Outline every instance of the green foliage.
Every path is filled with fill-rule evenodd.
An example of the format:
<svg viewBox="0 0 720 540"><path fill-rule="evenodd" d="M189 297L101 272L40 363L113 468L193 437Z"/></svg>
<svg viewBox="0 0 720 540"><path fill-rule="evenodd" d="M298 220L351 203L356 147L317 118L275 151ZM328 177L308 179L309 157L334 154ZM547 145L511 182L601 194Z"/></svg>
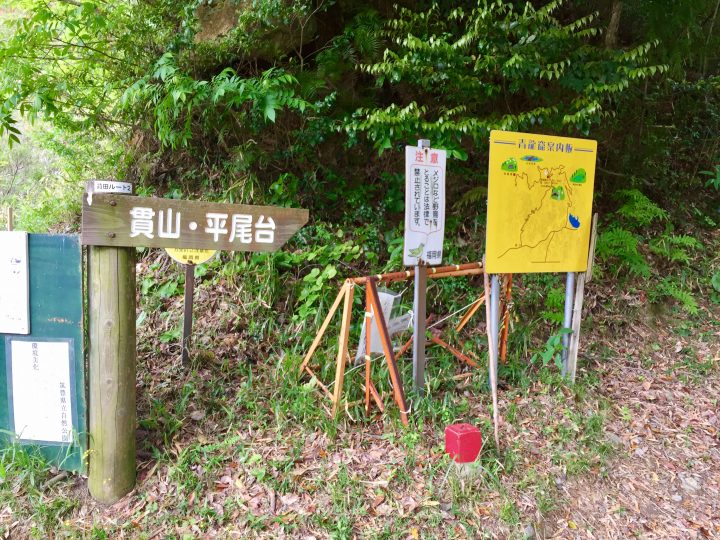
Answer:
<svg viewBox="0 0 720 540"><path fill-rule="evenodd" d="M75 131L100 129L106 133L126 124L116 105L128 82L139 76L155 58L147 52L161 49L171 43L176 46L189 40L187 19L192 16L195 1L175 2L164 0L150 4L124 1L109 4L94 1L78 2L12 2L16 5L7 21L9 36L0 47L0 60L3 66L0 82L0 128L12 133L12 119L16 114L33 121L41 116L59 128Z"/></svg>
<svg viewBox="0 0 720 540"><path fill-rule="evenodd" d="M198 80L179 69L174 53L167 52L158 60L152 73L140 79L125 92L121 102L124 107L141 109L150 107L154 116L154 128L161 144L173 149L188 146L193 134L193 129L198 127L223 141L233 129L256 126L259 120L275 122L277 109L290 108L303 113L309 104L296 96L297 79L279 69L266 70L260 77L242 78L231 68L227 68L210 80Z"/></svg>
<svg viewBox="0 0 720 540"><path fill-rule="evenodd" d="M277 253L276 264L280 267L289 267L301 265L310 265L314 266L303 278L295 314L293 316L294 322L303 322L312 321L319 312L320 304L327 294L332 292L333 287L328 286L338 274L337 263L349 263L359 258L361 253L361 248L350 240L343 242L339 241L345 236L342 230L333 232L319 224L313 232L317 239L324 238L326 242L321 242L306 251L297 251L293 253Z"/></svg>
<svg viewBox="0 0 720 540"><path fill-rule="evenodd" d="M564 319L564 310L565 290L562 288L556 287L549 290L545 299L545 309L542 314L544 319L552 324L561 324Z"/></svg>
<svg viewBox="0 0 720 540"><path fill-rule="evenodd" d="M640 276L649 277L650 273L650 268L646 259L638 250L639 240L637 236L629 231L613 224L609 229L598 234L596 249L596 256L601 261L609 261L615 264L616 274L625 269L631 273Z"/></svg>
<svg viewBox="0 0 720 540"><path fill-rule="evenodd" d="M713 274L711 278L711 284L713 288L714 288L716 292L720 292L720 271L718 271Z"/></svg>
<svg viewBox="0 0 720 540"><path fill-rule="evenodd" d="M624 218L629 225L637 229L646 227L657 221L664 221L668 219L668 213L653 202L645 195L637 189L624 189L616 192L615 197L623 202L622 206L618 209L617 213Z"/></svg>
<svg viewBox="0 0 720 540"><path fill-rule="evenodd" d="M705 184L707 187L711 187L717 191L720 191L720 164L716 164L713 171L700 171L700 173L709 177Z"/></svg>
<svg viewBox="0 0 720 540"><path fill-rule="evenodd" d="M537 364L541 363L542 367L546 367L553 363L559 371L563 366L562 358L563 344L563 336L571 334L572 330L568 328L564 328L550 336L545 345L545 349L534 354L531 358L531 363Z"/></svg>
<svg viewBox="0 0 720 540"><path fill-rule="evenodd" d="M397 18L387 21L384 35L392 44L385 50L382 61L364 65L362 69L375 77L377 86L395 90L397 97L404 86L417 89L414 95L423 97L384 107L359 109L345 126L352 139L364 132L380 151L422 134L441 147L448 148L452 157L463 159L468 155L461 145L468 137L475 143L484 143L490 129L526 130L542 124L545 129L587 132L609 114L608 103L621 95L634 82L665 72L666 66L649 64L648 55L657 42L645 43L626 51L605 50L590 45L591 38L599 34L596 12L566 22L557 17L562 1L553 1L538 9L528 2L523 4L482 1L469 11L459 6L447 13L436 5L426 11L399 10ZM512 95L519 106L510 111L506 104L507 95Z"/></svg>
<svg viewBox="0 0 720 540"><path fill-rule="evenodd" d="M691 315L697 315L699 312L698 304L691 292L681 285L675 277L668 276L658 283L651 295L651 299L657 300L660 297L667 297L672 298L679 302L682 308Z"/></svg>
<svg viewBox="0 0 720 540"><path fill-rule="evenodd" d="M691 261L690 251L698 250L703 248L703 244L693 237L688 235L677 235L665 233L651 240L649 244L650 251L664 258L671 263L678 262L688 265Z"/></svg>

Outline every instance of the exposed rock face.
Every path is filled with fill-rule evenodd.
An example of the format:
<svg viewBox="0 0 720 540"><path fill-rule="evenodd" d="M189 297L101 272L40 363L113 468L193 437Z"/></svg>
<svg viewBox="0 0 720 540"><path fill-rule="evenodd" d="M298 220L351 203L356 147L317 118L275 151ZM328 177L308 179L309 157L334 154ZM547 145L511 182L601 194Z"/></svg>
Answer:
<svg viewBox="0 0 720 540"><path fill-rule="evenodd" d="M194 37L196 43L212 41L220 37L225 35L236 26L238 19L238 12L243 5L232 0L222 0L221 2L210 4L203 4L198 7L196 15L199 22L200 30Z"/></svg>
<svg viewBox="0 0 720 540"><path fill-rule="evenodd" d="M203 4L197 8L196 14L199 24L199 30L193 39L197 43L205 43L218 42L236 28L243 10L252 9L250 2L243 0L222 0L208 4ZM263 59L271 60L288 53L314 39L317 28L315 16L311 16L302 22L294 18L292 23L282 25L275 21L268 25L269 29L262 46L254 52L253 56Z"/></svg>

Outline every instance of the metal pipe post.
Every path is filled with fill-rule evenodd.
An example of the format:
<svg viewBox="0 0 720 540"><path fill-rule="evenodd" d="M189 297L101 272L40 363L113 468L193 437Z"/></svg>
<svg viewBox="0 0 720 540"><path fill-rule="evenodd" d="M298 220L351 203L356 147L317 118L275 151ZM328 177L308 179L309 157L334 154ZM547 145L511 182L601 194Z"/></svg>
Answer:
<svg viewBox="0 0 720 540"><path fill-rule="evenodd" d="M497 359L499 351L499 315L500 293L500 282L499 275L496 274L491 276L491 305L491 331L492 333L491 340L494 353L494 358ZM492 367L495 371L495 376L497 376L497 364Z"/></svg>
<svg viewBox="0 0 720 540"><path fill-rule="evenodd" d="M566 275L566 290L564 310L564 316L563 329L571 330L572 322L573 305L575 286L575 272L568 272ZM568 349L570 341L570 334L568 333L562 335L563 350L562 352L563 368L562 372L564 376L567 372Z"/></svg>
<svg viewBox="0 0 720 540"><path fill-rule="evenodd" d="M426 340L426 299L427 277L427 268L424 264L415 267L413 315L413 334L414 338L413 345L413 377L415 390L422 395L424 392L425 368L426 360L425 356Z"/></svg>

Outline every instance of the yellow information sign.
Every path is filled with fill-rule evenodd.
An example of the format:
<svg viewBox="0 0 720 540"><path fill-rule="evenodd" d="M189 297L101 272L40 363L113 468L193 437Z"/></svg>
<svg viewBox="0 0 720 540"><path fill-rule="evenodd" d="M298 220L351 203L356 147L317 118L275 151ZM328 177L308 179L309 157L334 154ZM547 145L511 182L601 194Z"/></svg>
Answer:
<svg viewBox="0 0 720 540"><path fill-rule="evenodd" d="M189 248L165 248L168 255L176 261L182 264L190 264L197 265L209 261L217 252L217 250L187 249Z"/></svg>
<svg viewBox="0 0 720 540"><path fill-rule="evenodd" d="M490 137L486 265L487 273L580 272L586 270L590 235L597 141L526 133L492 131Z"/></svg>

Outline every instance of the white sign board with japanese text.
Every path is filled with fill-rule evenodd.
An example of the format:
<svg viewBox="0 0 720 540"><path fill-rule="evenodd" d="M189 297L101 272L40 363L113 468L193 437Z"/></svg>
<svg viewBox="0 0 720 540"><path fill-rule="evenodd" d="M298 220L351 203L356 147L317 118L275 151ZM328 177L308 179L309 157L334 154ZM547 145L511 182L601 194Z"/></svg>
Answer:
<svg viewBox="0 0 720 540"><path fill-rule="evenodd" d="M405 226L403 260L405 266L416 266L422 261L428 265L439 265L442 261L445 215L445 186L446 150L406 146Z"/></svg>
<svg viewBox="0 0 720 540"><path fill-rule="evenodd" d="M15 231L4 232L0 233L0 333L15 334L30 334L29 309L28 238L27 232Z"/></svg>
<svg viewBox="0 0 720 540"><path fill-rule="evenodd" d="M73 419L71 376L70 370L71 360L71 340L41 341L10 339L10 369L11 377L8 382L12 399L12 411L15 433L20 440L64 444L72 442Z"/></svg>

